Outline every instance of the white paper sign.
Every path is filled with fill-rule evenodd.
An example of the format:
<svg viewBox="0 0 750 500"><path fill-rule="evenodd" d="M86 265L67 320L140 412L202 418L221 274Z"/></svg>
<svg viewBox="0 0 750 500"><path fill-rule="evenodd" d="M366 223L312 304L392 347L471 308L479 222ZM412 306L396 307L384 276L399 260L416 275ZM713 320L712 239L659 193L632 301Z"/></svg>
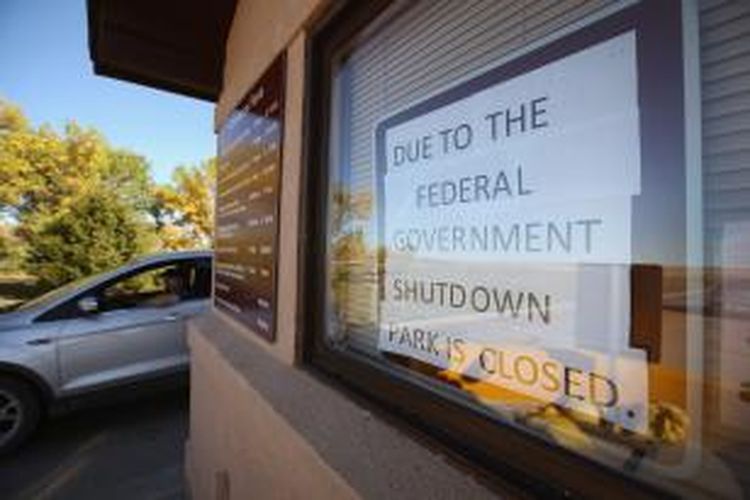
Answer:
<svg viewBox="0 0 750 500"><path fill-rule="evenodd" d="M635 34L630 32L386 129L383 152L386 172L384 176L385 242L389 250L404 251L398 240L402 233L451 227L452 250L445 246L438 252L446 257L453 252L460 261L470 256L522 261L630 263L630 235L631 197L640 193L640 150L635 49ZM519 233L519 237L505 235L510 246L475 244L467 249L459 237L453 238L453 226L484 231L486 226L491 233ZM434 254L422 244L409 253Z"/></svg>
<svg viewBox="0 0 750 500"><path fill-rule="evenodd" d="M405 112L382 123L377 136L381 213L380 232L386 251L380 312L379 349L410 356L442 368L449 368L536 398L592 412L632 430L643 431L647 424L648 381L645 352L629 348L632 197L640 193L640 145L635 33L628 32L516 77L470 91L473 80L436 97L423 112ZM523 364L514 378L503 377L483 367L493 351ZM461 361L451 355L451 346L462 349ZM570 384L589 384L577 393Z"/></svg>

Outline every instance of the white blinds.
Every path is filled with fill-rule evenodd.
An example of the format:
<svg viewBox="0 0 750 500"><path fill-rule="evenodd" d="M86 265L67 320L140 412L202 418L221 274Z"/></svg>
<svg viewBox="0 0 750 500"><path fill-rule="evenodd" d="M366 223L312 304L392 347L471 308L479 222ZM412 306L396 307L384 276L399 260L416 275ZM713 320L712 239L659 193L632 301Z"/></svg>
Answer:
<svg viewBox="0 0 750 500"><path fill-rule="evenodd" d="M347 57L339 71L347 77L340 80L337 91L342 94L333 99L335 107L346 103L346 110L334 109L331 113L341 121L332 127L341 135L333 140L339 158L333 157L333 168L352 193L374 191L373 147L375 126L378 122L401 108L415 103L440 90L454 85L469 76L499 65L516 53L549 38L564 34L567 28L627 6L633 3L613 0L508 0L443 0L415 2L393 12L365 37ZM375 354L377 337L375 331L377 304L377 263L373 253L372 258L346 264L349 269L348 287L338 317L345 322L349 347ZM368 234L366 240L374 242L374 226L371 222L360 225Z"/></svg>
<svg viewBox="0 0 750 500"><path fill-rule="evenodd" d="M714 247L708 247L707 256L711 260L710 264L719 265L718 255L722 232L725 224L738 220L750 219L750 2L723 0L700 2L700 31L702 87L704 198L705 207L706 241Z"/></svg>

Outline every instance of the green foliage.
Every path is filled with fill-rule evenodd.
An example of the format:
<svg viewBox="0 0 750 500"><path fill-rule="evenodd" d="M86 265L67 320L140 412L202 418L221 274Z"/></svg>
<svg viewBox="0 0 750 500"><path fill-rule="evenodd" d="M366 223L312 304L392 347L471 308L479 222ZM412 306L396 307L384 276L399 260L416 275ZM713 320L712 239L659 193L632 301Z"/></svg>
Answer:
<svg viewBox="0 0 750 500"><path fill-rule="evenodd" d="M9 131L0 136L0 210L22 221L45 216L65 207L68 202L84 191L95 189L114 191L123 188L122 197L132 197L140 203L144 203L143 196L147 196L148 165L143 158L133 154L112 149L97 130L83 128L70 121L61 135L45 125L36 130L27 128Z"/></svg>
<svg viewBox="0 0 750 500"><path fill-rule="evenodd" d="M54 286L118 266L147 251L152 244L149 228L139 218L133 207L126 204L115 194L101 191L88 193L70 202L65 210L40 223L39 227L28 235L28 254L23 268L29 273L37 277L46 285Z"/></svg>
<svg viewBox="0 0 750 500"><path fill-rule="evenodd" d="M13 272L19 268L23 259L23 247L19 239L14 233L13 228L8 224L0 223L0 273Z"/></svg>
<svg viewBox="0 0 750 500"><path fill-rule="evenodd" d="M144 158L133 153L112 148L98 131L69 122L60 134L46 125L33 129L17 107L0 101L0 214L8 223L5 237L0 242L0 252L7 254L5 260L37 277L43 286L55 286L72 279L117 266L154 246L154 239L148 236L154 231L146 225L148 208L153 204L149 167Z"/></svg>
<svg viewBox="0 0 750 500"><path fill-rule="evenodd" d="M192 248L207 248L211 246L214 218L214 208L216 169L216 163L214 159L203 162L200 166L178 166L172 176L173 184L154 187L154 202L152 214L157 222L157 226L163 247L167 249Z"/></svg>
<svg viewBox="0 0 750 500"><path fill-rule="evenodd" d="M213 224L213 189L216 167L213 159L195 167L180 167L174 172L172 185L154 186L146 158L132 152L112 147L98 131L70 122L59 132L47 126L32 128L19 108L0 99L0 227L0 265L8 269L21 267L38 278L43 285L50 286L116 266L140 254L161 248L170 250L197 247L210 247Z"/></svg>
<svg viewBox="0 0 750 500"><path fill-rule="evenodd" d="M28 127L28 122L20 108L0 99L0 134L27 129Z"/></svg>
<svg viewBox="0 0 750 500"><path fill-rule="evenodd" d="M154 202L153 191L153 184L148 163L145 158L126 150L116 149L118 150L110 150L106 163L102 166L101 177L101 183L106 191L118 194L121 199L133 205L136 209L146 212L150 210Z"/></svg>

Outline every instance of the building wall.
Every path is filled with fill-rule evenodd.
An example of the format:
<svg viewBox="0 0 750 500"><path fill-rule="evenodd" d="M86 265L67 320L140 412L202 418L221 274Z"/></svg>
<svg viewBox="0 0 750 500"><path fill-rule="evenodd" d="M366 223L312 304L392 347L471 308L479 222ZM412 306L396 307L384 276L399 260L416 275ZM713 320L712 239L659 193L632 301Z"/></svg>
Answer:
<svg viewBox="0 0 750 500"><path fill-rule="evenodd" d="M216 109L217 129L247 90L281 51L287 48L287 78L281 202L277 328L277 340L272 345L217 311L190 325L191 379L190 437L187 447L186 470L192 495L194 499L257 498L492 498L497 494L445 456L414 439L340 392L336 391L296 363L301 343L296 331L298 224L302 146L305 26L321 12L325 0L289 0L274 2L239 0L227 45L224 90Z"/></svg>
<svg viewBox="0 0 750 500"><path fill-rule="evenodd" d="M277 340L270 344L217 311L191 325L189 335L192 359L191 424L186 468L194 499L232 498L490 498L498 494L451 457L366 406L351 395L329 385L298 362L302 342L296 329L299 297L298 276L299 218L301 195L306 29L326 12L328 0L239 0L227 45L223 92L216 109L216 129L279 53L287 49L287 73L281 197L277 326ZM706 177L704 219L710 242L722 242L720 235L734 219L746 219L747 197L740 192L747 187L747 149L736 148L746 131L747 35L748 8L744 3L715 1L700 3L700 67L702 78L700 91L704 140L693 141L691 147L703 146L703 166ZM706 321L706 372L715 378L721 376L719 356L732 357L728 347L720 351L721 328L735 328L729 323L723 326ZM706 411L705 439L712 447L733 442L736 430L724 431L718 416L720 393L707 395L717 400ZM736 486L713 460L695 483L715 493L723 483L729 491ZM685 346L665 335L665 358L686 359ZM706 262L720 262L721 249L706 244ZM683 320L674 321L674 312L664 320L683 329Z"/></svg>
<svg viewBox="0 0 750 500"><path fill-rule="evenodd" d="M276 0L271 2L254 0L238 0L234 18L226 45L223 89L216 108L215 121L217 129L250 86L255 82L283 48L291 44L294 38L323 11L329 0ZM293 75L289 74L289 81Z"/></svg>
<svg viewBox="0 0 750 500"><path fill-rule="evenodd" d="M229 482L230 498L308 498L313 499L360 498L493 498L497 496L474 476L404 432L302 369L290 367L254 342L248 342L240 329L219 316L211 315L191 324L190 335L192 366L190 437L187 449L187 473L191 492L195 499L225 498L216 493L223 481Z"/></svg>
<svg viewBox="0 0 750 500"><path fill-rule="evenodd" d="M191 347L194 358L192 366L191 437L187 452L187 465L193 499L211 499L222 496L218 492L223 488L229 498L314 498L345 499L356 498L354 491L323 461L312 447L290 422L278 414L273 405L253 385L246 372L228 363L222 350L238 339L209 337L201 335L201 327L226 329L220 320L210 320L194 329L191 335ZM294 481L288 479L294 473ZM303 393L293 397L304 397Z"/></svg>
<svg viewBox="0 0 750 500"><path fill-rule="evenodd" d="M241 328L242 333L249 341L258 343L279 359L288 364L294 363L298 346L296 333L297 291L297 235L300 193L300 180L302 164L302 134L305 36L300 32L285 46L281 46L280 50L287 49L287 85L285 98L284 135L283 139L281 179L279 234L278 294L285 299L277 301L277 339L271 345L254 333ZM245 57L238 57L234 71L227 70L228 88L234 80L231 76L244 79L248 73L254 73L256 80L265 69L264 66L260 72L250 71L243 65L243 61L255 60L251 52ZM280 53L274 52L269 63ZM219 108L224 101L228 91L222 97ZM245 88L245 92L253 84L253 80ZM229 317L223 316L225 321L233 322ZM241 99L244 94L240 94L237 99ZM228 62L227 68L233 68Z"/></svg>

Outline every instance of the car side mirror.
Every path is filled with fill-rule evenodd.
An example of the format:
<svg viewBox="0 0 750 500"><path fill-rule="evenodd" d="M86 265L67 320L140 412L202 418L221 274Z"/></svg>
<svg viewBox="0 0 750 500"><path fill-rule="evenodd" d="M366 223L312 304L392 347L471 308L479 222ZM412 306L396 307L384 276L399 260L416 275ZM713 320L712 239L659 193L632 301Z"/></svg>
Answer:
<svg viewBox="0 0 750 500"><path fill-rule="evenodd" d="M99 303L97 298L92 296L82 297L78 302L78 306L79 310L87 314L93 314L99 312Z"/></svg>

